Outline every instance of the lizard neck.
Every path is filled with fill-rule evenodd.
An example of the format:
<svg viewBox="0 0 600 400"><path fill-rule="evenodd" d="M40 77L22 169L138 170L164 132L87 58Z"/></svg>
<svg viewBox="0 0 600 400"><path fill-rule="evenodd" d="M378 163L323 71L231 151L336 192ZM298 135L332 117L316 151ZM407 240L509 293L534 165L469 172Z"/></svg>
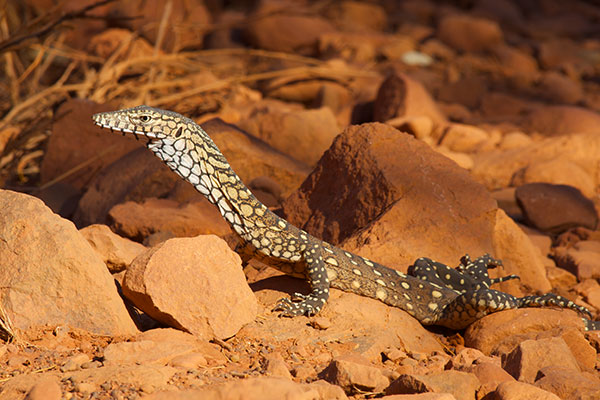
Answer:
<svg viewBox="0 0 600 400"><path fill-rule="evenodd" d="M262 219L267 213L271 213L249 190L230 166L225 157L205 131L199 126L194 123L195 133L191 138L165 139L151 143L147 146L155 155L166 163L168 167L192 185L212 203L216 205L224 218L240 236L248 241L252 240L252 232L263 225Z"/></svg>

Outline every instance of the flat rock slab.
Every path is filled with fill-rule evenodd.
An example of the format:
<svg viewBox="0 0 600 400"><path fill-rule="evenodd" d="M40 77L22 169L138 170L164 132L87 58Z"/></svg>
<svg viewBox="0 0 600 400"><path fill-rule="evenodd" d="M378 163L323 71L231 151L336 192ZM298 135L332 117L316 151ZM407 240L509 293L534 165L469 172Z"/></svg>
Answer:
<svg viewBox="0 0 600 400"><path fill-rule="evenodd" d="M521 382L508 381L500 384L495 393L495 399L502 400L560 400L559 397L552 393L529 384Z"/></svg>
<svg viewBox="0 0 600 400"><path fill-rule="evenodd" d="M273 400L277 399L320 400L343 400L347 398L342 389L336 386L320 381L307 384L296 383L290 380L286 379L270 377L261 377L259 378L250 378L213 386L205 389L181 391L177 392L164 392L152 394L144 399L149 400L193 400L216 399Z"/></svg>
<svg viewBox="0 0 600 400"><path fill-rule="evenodd" d="M137 333L136 328L119 296L115 283L103 261L72 223L55 214L39 199L23 194L0 189L0 285L3 289L0 296L0 301L16 328L25 329L35 325L68 325L96 333L117 335Z"/></svg>
<svg viewBox="0 0 600 400"><path fill-rule="evenodd" d="M465 345L479 349L485 354L496 354L510 351L524 339L527 339L526 335L537 334L550 331L556 328L574 328L578 330L583 330L583 323L580 316L576 312L569 310L526 308L515 310L508 310L488 315L470 325L465 332Z"/></svg>
<svg viewBox="0 0 600 400"><path fill-rule="evenodd" d="M224 364L227 360L223 354L219 351L218 346L199 339L191 334L170 328L151 329L138 335L133 340L109 344L104 350L103 361L106 366L114 365L153 364L165 365L172 364L175 359L194 354L202 354L205 360L209 360L211 364Z"/></svg>
<svg viewBox="0 0 600 400"><path fill-rule="evenodd" d="M480 386L479 379L472 373L450 370L446 371L439 371L426 375L412 375L406 374L402 375L392 382L386 390L386 394L412 394L428 392L445 393L450 393L458 400L471 400L475 399L475 395Z"/></svg>
<svg viewBox="0 0 600 400"><path fill-rule="evenodd" d="M167 240L137 257L127 270L123 284L123 293L139 308L155 319L173 327L184 330L204 339L232 337L245 324L254 320L257 314L257 302L245 279L239 256L231 250L223 240L213 235L207 235L193 238L179 238Z"/></svg>

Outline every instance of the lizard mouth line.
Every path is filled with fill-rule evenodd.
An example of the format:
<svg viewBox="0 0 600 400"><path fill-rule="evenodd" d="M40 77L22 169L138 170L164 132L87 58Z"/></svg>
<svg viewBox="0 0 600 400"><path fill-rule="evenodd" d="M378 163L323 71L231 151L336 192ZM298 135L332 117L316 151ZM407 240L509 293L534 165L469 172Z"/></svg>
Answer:
<svg viewBox="0 0 600 400"><path fill-rule="evenodd" d="M152 139L158 139L158 136L151 132L134 131L129 129L124 128L120 128L98 122L95 122L96 125L102 128L108 129L112 132L122 132L124 137L127 133L129 133L135 136L138 141L140 136L145 137Z"/></svg>

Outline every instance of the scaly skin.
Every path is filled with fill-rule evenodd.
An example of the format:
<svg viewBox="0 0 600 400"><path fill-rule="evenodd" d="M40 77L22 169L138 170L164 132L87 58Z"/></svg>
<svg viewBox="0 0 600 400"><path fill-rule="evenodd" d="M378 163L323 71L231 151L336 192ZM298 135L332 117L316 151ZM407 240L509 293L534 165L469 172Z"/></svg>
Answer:
<svg viewBox="0 0 600 400"><path fill-rule="evenodd" d="M331 245L292 225L269 210L253 195L231 168L224 156L204 130L192 120L176 113L144 106L96 114L92 118L97 125L111 130L145 137L149 139L147 147L174 171L193 186L217 207L227 222L253 252L255 257L287 274L308 279L312 291L308 295L296 294L296 302L284 297L274 308L286 316L316 315L328 300L330 287L377 299L389 305L403 309L426 325L436 324L456 329L462 329L487 314L506 309L539 306L554 306L571 309L589 316L589 311L562 297L552 294L519 298L490 288L491 284L518 277L512 276L491 280L486 269L500 264L487 254L472 262L466 255L458 268L454 269L426 258L416 260L408 275ZM596 322L583 319L586 329L599 329Z"/></svg>

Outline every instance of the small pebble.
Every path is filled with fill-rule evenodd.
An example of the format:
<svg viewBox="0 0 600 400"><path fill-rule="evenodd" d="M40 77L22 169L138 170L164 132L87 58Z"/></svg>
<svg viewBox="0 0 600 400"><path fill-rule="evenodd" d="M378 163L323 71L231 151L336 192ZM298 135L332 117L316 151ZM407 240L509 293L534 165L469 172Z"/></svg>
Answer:
<svg viewBox="0 0 600 400"><path fill-rule="evenodd" d="M84 382L80 382L75 385L75 391L79 393L85 394L94 392L96 388L96 386L90 383Z"/></svg>
<svg viewBox="0 0 600 400"><path fill-rule="evenodd" d="M310 324L313 328L321 330L325 330L331 327L332 323L331 322L328 318L322 317L316 317L311 319Z"/></svg>
<svg viewBox="0 0 600 400"><path fill-rule="evenodd" d="M97 368L102 366L102 364L100 361L94 360L93 361L89 361L82 364L81 363L81 368L84 369L88 369Z"/></svg>

